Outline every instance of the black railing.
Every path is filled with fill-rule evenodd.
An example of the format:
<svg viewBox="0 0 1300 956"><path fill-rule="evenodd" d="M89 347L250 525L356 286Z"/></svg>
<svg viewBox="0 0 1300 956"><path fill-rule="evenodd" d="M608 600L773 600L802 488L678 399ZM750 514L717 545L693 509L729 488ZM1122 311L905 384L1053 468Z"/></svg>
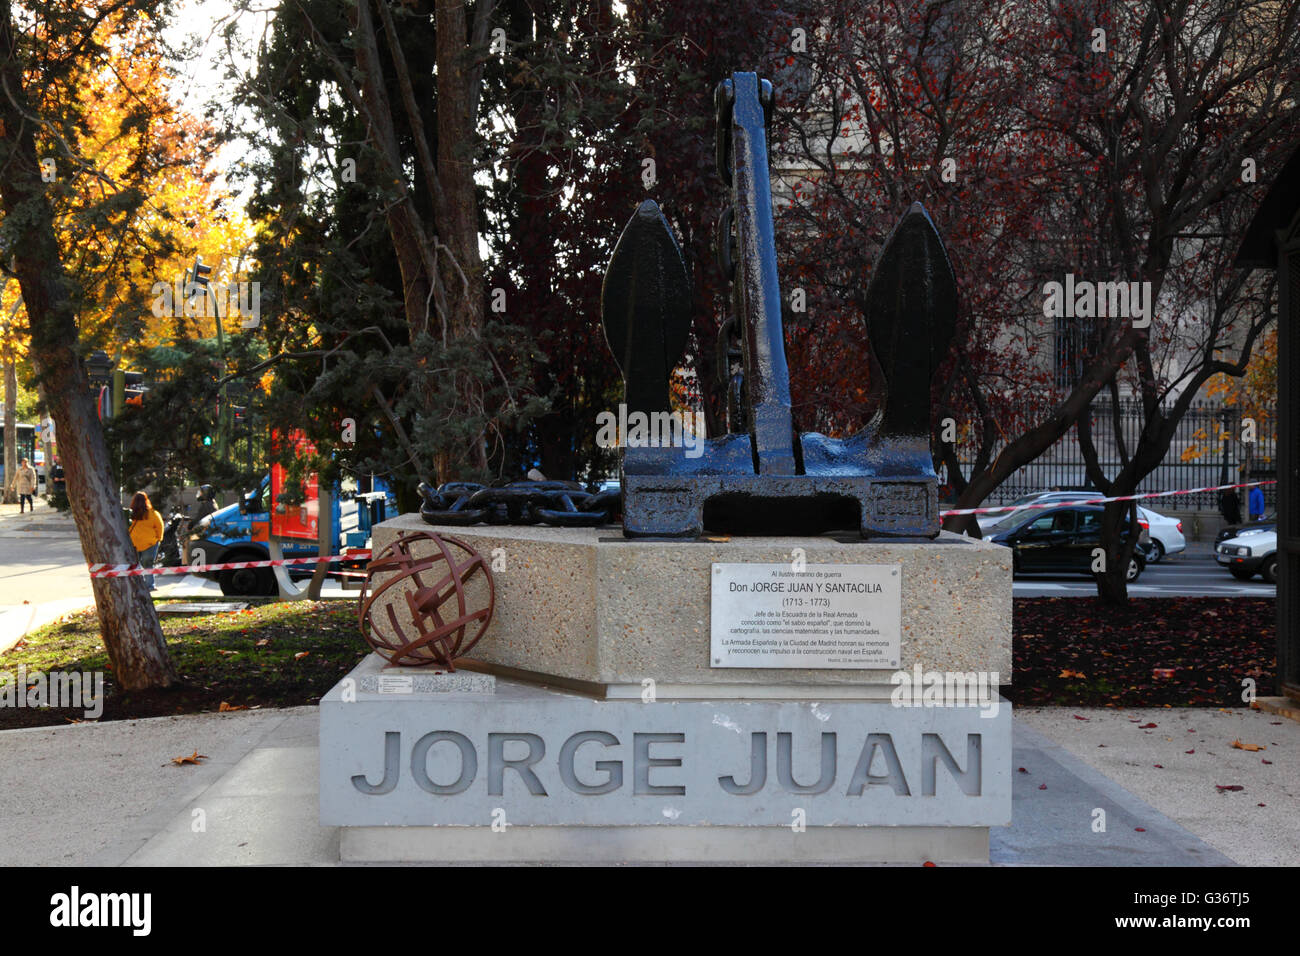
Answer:
<svg viewBox="0 0 1300 956"><path fill-rule="evenodd" d="M1271 405L1254 415L1213 402L1197 402L1183 416L1163 462L1139 484L1138 492L1168 491L1276 478L1276 411ZM1075 428L1071 430L1036 460L1022 467L988 497L988 505L1006 504L1023 495L1055 488L1063 490L1091 488ZM1092 432L1103 472L1111 477L1122 467L1112 404L1098 402L1092 407ZM1137 444L1145 419L1139 401L1123 399L1119 406L1119 431L1130 454ZM1153 510L1218 511L1218 493L1205 492L1159 499L1150 505ZM975 436L958 447L959 460L967 473L974 456ZM1264 486L1267 512L1276 509L1274 486ZM1244 510L1246 489L1240 490Z"/></svg>

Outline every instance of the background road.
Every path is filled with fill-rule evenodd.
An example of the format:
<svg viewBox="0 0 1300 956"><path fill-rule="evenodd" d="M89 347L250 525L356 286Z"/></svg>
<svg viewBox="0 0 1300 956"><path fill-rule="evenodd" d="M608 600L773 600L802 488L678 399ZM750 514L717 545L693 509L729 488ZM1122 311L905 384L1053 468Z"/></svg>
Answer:
<svg viewBox="0 0 1300 956"><path fill-rule="evenodd" d="M1128 586L1131 597L1213 596L1218 597L1276 597L1276 585L1266 584L1257 576L1248 581L1238 581L1225 569L1217 565L1210 549L1211 542L1188 542L1188 551L1164 558L1162 562L1148 566L1135 583ZM1080 575L1026 575L1015 579L1012 593L1016 597L1096 596L1096 587L1090 579Z"/></svg>

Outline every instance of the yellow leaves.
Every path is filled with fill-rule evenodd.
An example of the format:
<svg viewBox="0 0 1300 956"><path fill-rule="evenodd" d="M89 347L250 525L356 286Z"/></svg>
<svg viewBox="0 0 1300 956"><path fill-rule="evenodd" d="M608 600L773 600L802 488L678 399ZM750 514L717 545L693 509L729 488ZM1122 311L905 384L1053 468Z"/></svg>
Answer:
<svg viewBox="0 0 1300 956"><path fill-rule="evenodd" d="M219 706L219 712L233 712L246 710L248 709L247 705L232 705L226 701L222 701Z"/></svg>
<svg viewBox="0 0 1300 956"><path fill-rule="evenodd" d="M58 188L50 190L59 241L69 272L90 279L80 320L83 337L104 339L108 353L131 364L135 352L172 340L178 330L174 309L164 316L156 315L157 283L173 289L197 253L214 266L213 284L245 280L252 263L240 260L252 243L253 229L217 173L214 127L178 108L172 89L176 79L149 31L136 29L117 14L102 22L94 35L107 55L79 63L76 85L84 119L71 146L92 166L89 172L61 159L57 164ZM128 190L139 190L144 202L117 206L105 202ZM198 328L190 327L189 334L210 338L217 332L211 316ZM117 316L138 315L142 329L118 329ZM222 325L234 335L241 329L237 314ZM87 269L84 261L112 262L111 267ZM67 38L47 37L52 50L61 48ZM174 255L159 255L165 247L177 250ZM9 312L0 312L0 328Z"/></svg>
<svg viewBox="0 0 1300 956"><path fill-rule="evenodd" d="M1068 669L1063 669L1057 677L1064 679L1072 678L1079 679L1086 679L1086 673L1076 671Z"/></svg>
<svg viewBox="0 0 1300 956"><path fill-rule="evenodd" d="M172 758L172 763L178 766L189 764L197 765L203 760L208 759L206 755L199 754L196 749L190 756L181 756Z"/></svg>
<svg viewBox="0 0 1300 956"><path fill-rule="evenodd" d="M1238 749L1249 752L1259 752L1265 749L1265 746L1244 743L1239 739L1232 741L1231 748Z"/></svg>
<svg viewBox="0 0 1300 956"><path fill-rule="evenodd" d="M0 360L7 363L20 361L27 353L26 316L22 304L21 292L18 282L0 279Z"/></svg>

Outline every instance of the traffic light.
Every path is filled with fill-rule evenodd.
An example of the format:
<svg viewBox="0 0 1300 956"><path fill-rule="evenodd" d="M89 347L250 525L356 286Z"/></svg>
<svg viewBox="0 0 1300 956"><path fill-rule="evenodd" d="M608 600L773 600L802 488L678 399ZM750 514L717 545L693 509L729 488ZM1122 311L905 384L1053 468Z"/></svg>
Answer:
<svg viewBox="0 0 1300 956"><path fill-rule="evenodd" d="M209 286L212 267L202 263L201 259L196 258L193 273L192 281L196 284L206 289Z"/></svg>

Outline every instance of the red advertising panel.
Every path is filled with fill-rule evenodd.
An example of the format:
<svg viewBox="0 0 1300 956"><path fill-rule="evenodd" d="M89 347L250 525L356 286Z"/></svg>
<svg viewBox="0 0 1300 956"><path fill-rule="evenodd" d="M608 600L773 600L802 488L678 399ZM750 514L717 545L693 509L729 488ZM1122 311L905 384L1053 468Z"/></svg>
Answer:
<svg viewBox="0 0 1300 956"><path fill-rule="evenodd" d="M295 506L283 504L278 500L285 487L285 468L276 462L271 468L270 486L271 510L270 533L280 538L316 540L318 536L318 483L316 474L309 475L305 484L305 499L302 504ZM298 432L292 432L286 437L278 435L273 436L273 444L278 451L286 441L292 444L298 457L314 453L314 446Z"/></svg>

